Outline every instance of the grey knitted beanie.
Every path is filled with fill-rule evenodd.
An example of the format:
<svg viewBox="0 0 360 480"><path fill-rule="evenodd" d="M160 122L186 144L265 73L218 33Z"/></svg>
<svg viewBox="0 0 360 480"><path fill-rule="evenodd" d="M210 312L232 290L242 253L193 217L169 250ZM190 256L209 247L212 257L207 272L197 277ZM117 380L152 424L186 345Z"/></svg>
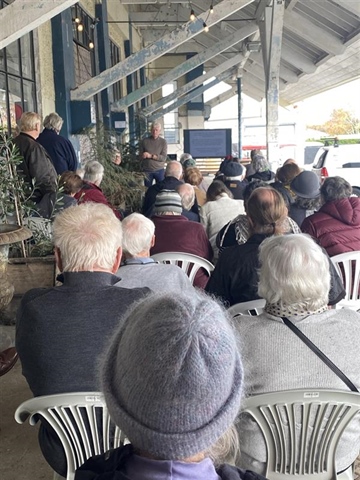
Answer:
<svg viewBox="0 0 360 480"><path fill-rule="evenodd" d="M114 337L104 362L102 372L102 386L110 414L113 420L124 432L135 447L159 458L171 460L185 458L204 451L214 444L233 423L239 411L243 380L242 364L235 335L228 321L226 311L208 296L196 293L191 296L180 294L152 294L140 303L131 311Z"/></svg>
<svg viewBox="0 0 360 480"><path fill-rule="evenodd" d="M175 191L165 190L161 190L156 196L154 207L154 214L158 214L162 212L173 212L181 214L183 209L180 195Z"/></svg>

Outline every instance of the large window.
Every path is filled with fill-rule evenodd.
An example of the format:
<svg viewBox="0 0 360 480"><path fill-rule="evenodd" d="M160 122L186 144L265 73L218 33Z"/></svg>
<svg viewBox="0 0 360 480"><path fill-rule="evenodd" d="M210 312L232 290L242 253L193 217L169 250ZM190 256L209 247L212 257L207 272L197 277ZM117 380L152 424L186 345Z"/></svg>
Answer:
<svg viewBox="0 0 360 480"><path fill-rule="evenodd" d="M36 86L35 79L34 56L34 45L32 33L29 33L0 51L0 126L4 127L11 134L24 111L37 111ZM5 8L11 1L0 0L0 9Z"/></svg>
<svg viewBox="0 0 360 480"><path fill-rule="evenodd" d="M121 58L120 52L120 48L113 42L110 39L110 50L111 62L111 66L113 66L120 62ZM121 99L122 98L121 81L119 81L114 83L112 87L113 89L113 101L115 102Z"/></svg>
<svg viewBox="0 0 360 480"><path fill-rule="evenodd" d="M77 86L78 86L90 79L95 75L94 34L94 29L95 25L94 20L78 5L72 6L73 30L74 50L75 72L75 81Z"/></svg>
<svg viewBox="0 0 360 480"><path fill-rule="evenodd" d="M178 110L177 108L166 114L163 116L164 124L164 137L168 144L174 144L179 143L179 138L178 115ZM169 95L175 91L177 87L177 82L175 81L170 83L163 86L162 89L162 97ZM173 104L175 100L174 100L164 105L164 109Z"/></svg>

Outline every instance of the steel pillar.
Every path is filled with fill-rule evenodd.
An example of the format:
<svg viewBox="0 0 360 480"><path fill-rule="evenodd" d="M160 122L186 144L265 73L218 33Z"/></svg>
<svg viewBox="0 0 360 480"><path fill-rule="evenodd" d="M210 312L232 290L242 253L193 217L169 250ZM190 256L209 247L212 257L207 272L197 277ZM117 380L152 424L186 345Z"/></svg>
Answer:
<svg viewBox="0 0 360 480"><path fill-rule="evenodd" d="M265 8L264 17L264 28L260 27L260 34L265 35L264 42L266 47L263 53L265 71L266 99L266 114L267 136L267 153L268 159L274 170L279 164L280 155L279 154L279 129L278 120L279 98L279 81L283 24L285 5L285 0L273 0L272 5ZM263 42L263 35L260 40Z"/></svg>

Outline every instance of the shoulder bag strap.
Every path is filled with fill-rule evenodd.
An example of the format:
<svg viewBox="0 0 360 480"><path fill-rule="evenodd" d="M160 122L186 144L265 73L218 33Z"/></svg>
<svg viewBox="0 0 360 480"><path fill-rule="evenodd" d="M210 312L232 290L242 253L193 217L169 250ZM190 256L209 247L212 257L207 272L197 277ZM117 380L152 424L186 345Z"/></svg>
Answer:
<svg viewBox="0 0 360 480"><path fill-rule="evenodd" d="M323 352L305 335L286 317L281 317L285 325L291 329L320 359L345 383L351 391L355 392L359 392L355 385L351 381Z"/></svg>

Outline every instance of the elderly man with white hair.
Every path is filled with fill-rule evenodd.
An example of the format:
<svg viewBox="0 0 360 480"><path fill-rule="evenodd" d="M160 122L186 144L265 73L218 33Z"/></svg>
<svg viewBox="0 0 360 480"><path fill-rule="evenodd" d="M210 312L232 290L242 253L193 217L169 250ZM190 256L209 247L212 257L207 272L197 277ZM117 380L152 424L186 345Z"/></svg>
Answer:
<svg viewBox="0 0 360 480"><path fill-rule="evenodd" d="M37 139L37 142L41 144L46 150L50 156L55 169L58 175L60 175L65 171L75 171L77 167L77 158L72 143L66 138L60 135L60 132L63 124L63 120L55 111L46 116L43 122L44 128Z"/></svg>
<svg viewBox="0 0 360 480"><path fill-rule="evenodd" d="M50 288L38 288L30 290L23 296L17 316L16 333L16 346L22 365L22 371L34 396L57 394L68 392L95 391L99 389L96 371L97 362L115 328L121 324L122 317L131 305L151 292L146 288L132 289L113 287L120 280L115 274L119 268L122 252L122 226L109 208L101 204L85 203L64 210L54 219L53 236L57 266L62 273L63 285ZM62 476L66 477L66 461L63 450L55 433L46 423L42 423L39 433L39 442L44 456L53 469Z"/></svg>
<svg viewBox="0 0 360 480"><path fill-rule="evenodd" d="M40 144L36 142L41 130L41 117L36 112L26 112L21 116L19 124L20 134L12 141L18 149L23 161L18 165L18 169L23 174L25 183L29 186L29 190L33 190L32 195L32 200L36 203L40 214L45 217L49 218L52 214L57 188L57 175L48 152Z"/></svg>
<svg viewBox="0 0 360 480"><path fill-rule="evenodd" d="M258 289L259 295L266 300L265 310L260 316L240 316L236 326L242 340L242 354L244 362L245 388L249 395L255 395L271 392L294 389L320 388L349 391L349 386L321 359L317 356L296 332L300 331L348 377L355 387L360 388L360 314L348 309L328 310L328 306L331 278L328 258L321 248L309 236L301 234L274 236L264 240L260 246L260 276ZM265 471L266 449L261 431L253 420L244 415L239 425L241 450L240 466L261 473ZM353 464L359 452L360 444L360 417L356 417L342 435L336 453L336 464L337 472L344 471Z"/></svg>
<svg viewBox="0 0 360 480"><path fill-rule="evenodd" d="M192 285L186 274L178 266L161 264L150 257L150 250L154 245L156 240L155 233L155 225L151 220L142 215L134 212L122 221L123 235L123 244L124 260L118 272L118 276L122 279L115 286L130 288L137 287L149 287L152 291L169 292L177 292L187 290L193 291Z"/></svg>
<svg viewBox="0 0 360 480"><path fill-rule="evenodd" d="M143 165L143 170L146 175L145 182L145 187L150 187L155 179L156 184L164 179L164 168L167 157L167 143L164 138L160 137L161 129L161 123L156 122L151 125L151 136L143 139L140 143L140 150L139 154Z"/></svg>
<svg viewBox="0 0 360 480"><path fill-rule="evenodd" d="M121 219L122 217L119 211L114 208L108 201L101 189L100 185L102 181L104 173L104 169L103 165L96 161L88 161L85 166L83 179L84 181L83 185L80 191L75 194L75 198L79 204L89 202L101 203L111 208L118 219Z"/></svg>

